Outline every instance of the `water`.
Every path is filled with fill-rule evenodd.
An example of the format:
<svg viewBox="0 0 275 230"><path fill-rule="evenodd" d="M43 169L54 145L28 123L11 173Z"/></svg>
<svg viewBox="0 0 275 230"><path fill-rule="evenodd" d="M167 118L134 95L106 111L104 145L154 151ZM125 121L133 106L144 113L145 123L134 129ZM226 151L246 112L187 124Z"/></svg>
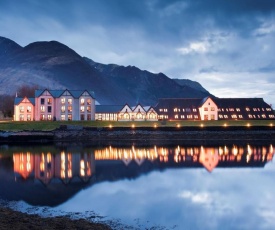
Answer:
<svg viewBox="0 0 275 230"><path fill-rule="evenodd" d="M243 143L236 145L232 143L209 145L199 145L193 146L182 143L180 145L164 146L133 146L127 144L123 147L117 146L87 146L75 144L65 145L0 146L0 199L8 201L18 210L50 215L73 213L77 216L107 221L115 219L125 225L130 225L142 229L267 229L275 229L275 200L274 196L275 186L275 168L272 159L274 154L273 143Z"/></svg>

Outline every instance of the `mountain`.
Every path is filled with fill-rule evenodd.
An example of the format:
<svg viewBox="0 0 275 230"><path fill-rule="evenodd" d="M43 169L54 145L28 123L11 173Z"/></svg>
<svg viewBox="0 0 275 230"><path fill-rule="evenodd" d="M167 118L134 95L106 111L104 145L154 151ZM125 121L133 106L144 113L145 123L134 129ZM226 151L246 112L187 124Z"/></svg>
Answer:
<svg viewBox="0 0 275 230"><path fill-rule="evenodd" d="M151 73L145 70L141 70L133 66L121 66L113 64L106 65L98 63L86 57L82 57L73 50L61 43L56 41L40 42L35 42L23 47L11 40L0 36L0 94L14 94L19 87L23 85L37 85L41 88L58 89L90 89L94 91L98 102L102 104L125 104L134 105L139 102L143 105L156 105L158 98L171 97L177 98L182 97L204 97L211 94L207 91L196 82L190 83L190 80L181 80L177 81L169 78L162 73L157 74Z"/></svg>

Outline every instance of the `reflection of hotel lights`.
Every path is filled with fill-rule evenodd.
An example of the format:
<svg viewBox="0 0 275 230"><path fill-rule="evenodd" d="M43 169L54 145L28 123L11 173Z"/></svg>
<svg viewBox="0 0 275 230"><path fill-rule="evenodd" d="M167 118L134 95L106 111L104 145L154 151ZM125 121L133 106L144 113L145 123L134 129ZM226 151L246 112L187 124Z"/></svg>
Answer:
<svg viewBox="0 0 275 230"><path fill-rule="evenodd" d="M238 154L238 150L236 146L234 146L233 149L233 154L236 156Z"/></svg>
<svg viewBox="0 0 275 230"><path fill-rule="evenodd" d="M223 154L223 150L222 147L219 147L219 155L222 155Z"/></svg>

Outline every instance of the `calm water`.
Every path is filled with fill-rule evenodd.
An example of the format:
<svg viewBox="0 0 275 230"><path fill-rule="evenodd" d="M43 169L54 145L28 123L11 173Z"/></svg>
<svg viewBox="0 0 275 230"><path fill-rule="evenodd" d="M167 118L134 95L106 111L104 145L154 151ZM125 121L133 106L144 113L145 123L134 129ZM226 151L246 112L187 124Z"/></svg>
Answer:
<svg viewBox="0 0 275 230"><path fill-rule="evenodd" d="M192 146L183 144L170 146L133 146L123 147L111 146L85 147L81 145L57 146L50 145L22 146L0 146L0 200L19 201L36 207L49 206L51 211L76 212L84 213L91 210L110 219L120 219L122 223L149 228L153 226L163 226L167 229L275 229L275 167L272 161L274 153L274 143L256 144L258 143L228 144L221 143L215 146L203 145Z"/></svg>

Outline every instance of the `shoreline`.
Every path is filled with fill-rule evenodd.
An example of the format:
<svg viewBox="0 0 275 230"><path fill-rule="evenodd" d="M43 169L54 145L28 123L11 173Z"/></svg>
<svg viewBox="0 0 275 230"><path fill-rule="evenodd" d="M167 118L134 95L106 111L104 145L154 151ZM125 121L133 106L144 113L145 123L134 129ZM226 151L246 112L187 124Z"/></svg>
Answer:
<svg viewBox="0 0 275 230"><path fill-rule="evenodd" d="M271 141L275 141L275 127L258 126L248 127L233 126L227 127L218 127L214 126L202 127L160 127L156 128L150 127L138 127L134 128L128 127L103 127L95 128L72 125L64 125L59 128L51 131L24 130L15 132L0 131L0 144L23 143L47 143L70 142L83 142L90 143L91 145L105 142L109 143L132 142L139 144L153 144L160 143L167 144L175 142L206 142L229 141L249 141L254 140Z"/></svg>

